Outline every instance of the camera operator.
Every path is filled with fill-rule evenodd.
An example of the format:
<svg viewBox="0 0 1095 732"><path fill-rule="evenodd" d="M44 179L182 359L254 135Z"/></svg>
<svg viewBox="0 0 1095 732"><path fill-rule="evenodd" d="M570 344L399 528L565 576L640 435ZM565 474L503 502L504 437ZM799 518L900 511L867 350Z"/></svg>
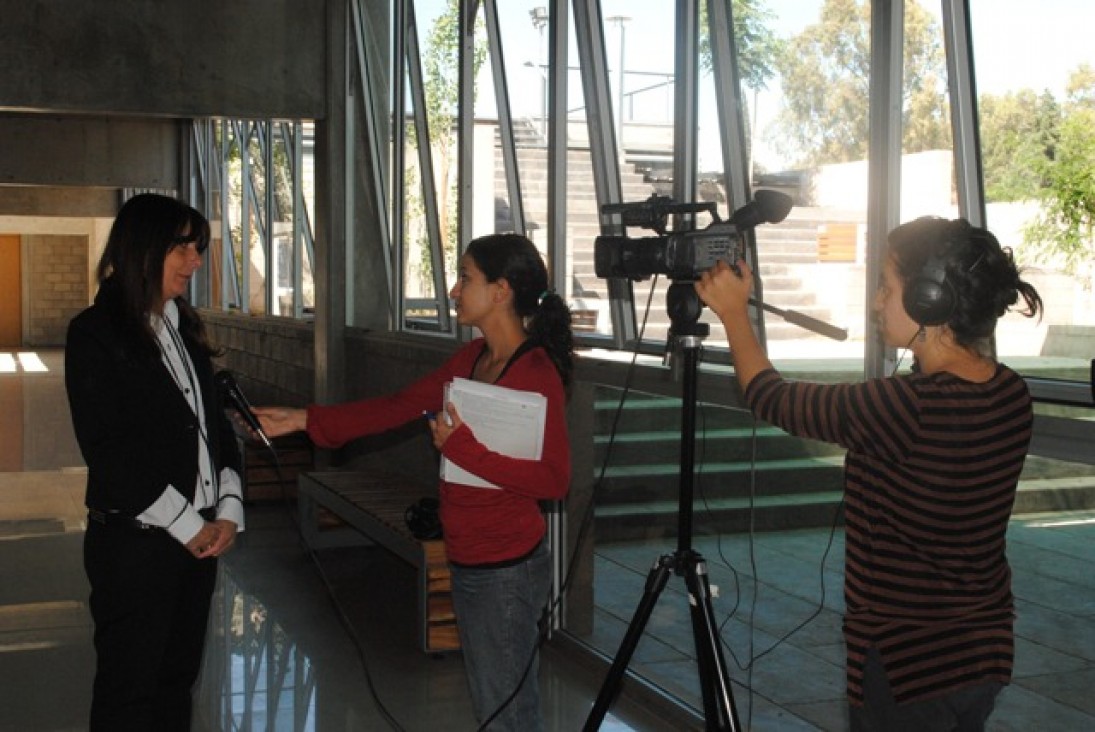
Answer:
<svg viewBox="0 0 1095 732"><path fill-rule="evenodd" d="M964 221L924 217L895 228L888 237L888 254L872 308L884 343L913 352L913 372L849 385L788 382L774 369L753 332L747 310L753 275L746 262L737 262L740 274L721 261L694 283L697 294L725 325L736 374L750 408L762 419L795 435L836 443L847 449L844 484L846 530L844 634L847 648L847 687L851 730L981 730L992 711L996 696L1012 674L1014 605L1004 539L1034 420L1030 396L1022 377L993 357L992 340L997 320L1022 298L1028 318L1043 310L1038 292L1021 277L1011 255L991 233Z"/></svg>

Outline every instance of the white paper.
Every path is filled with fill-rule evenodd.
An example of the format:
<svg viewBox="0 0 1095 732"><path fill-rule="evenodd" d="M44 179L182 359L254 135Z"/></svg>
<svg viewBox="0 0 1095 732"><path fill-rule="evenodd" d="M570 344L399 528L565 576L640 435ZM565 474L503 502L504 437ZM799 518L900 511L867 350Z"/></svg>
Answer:
<svg viewBox="0 0 1095 732"><path fill-rule="evenodd" d="M537 460L541 458L546 420L547 398L541 394L488 384L457 377L446 386L445 401L454 405L460 417L470 428L478 441L492 451L512 457ZM446 481L463 485L496 489L500 487L441 457L441 477Z"/></svg>

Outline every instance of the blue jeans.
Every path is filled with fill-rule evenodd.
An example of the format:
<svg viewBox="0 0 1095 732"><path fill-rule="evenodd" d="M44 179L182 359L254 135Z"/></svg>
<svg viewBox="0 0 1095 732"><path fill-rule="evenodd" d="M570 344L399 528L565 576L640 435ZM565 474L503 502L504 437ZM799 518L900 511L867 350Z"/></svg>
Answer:
<svg viewBox="0 0 1095 732"><path fill-rule="evenodd" d="M852 732L981 732L994 707L995 700L1003 685L994 681L987 681L960 688L947 694L924 701L899 704L893 698L879 652L873 645L868 651L864 676L864 704L861 708L849 705L850 728Z"/></svg>
<svg viewBox="0 0 1095 732"><path fill-rule="evenodd" d="M487 728L492 731L540 732L543 728L538 685L538 622L549 595L551 578L550 555L545 543L541 543L528 558L516 565L498 568L451 567L452 596L475 715L480 725L502 708ZM511 701L507 702L519 685L519 689Z"/></svg>

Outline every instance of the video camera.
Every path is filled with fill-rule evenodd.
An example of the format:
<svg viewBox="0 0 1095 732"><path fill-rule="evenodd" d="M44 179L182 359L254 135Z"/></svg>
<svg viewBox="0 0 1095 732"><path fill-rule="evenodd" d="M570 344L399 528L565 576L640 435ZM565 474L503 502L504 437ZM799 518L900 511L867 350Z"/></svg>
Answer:
<svg viewBox="0 0 1095 732"><path fill-rule="evenodd" d="M625 278L639 282L655 274L664 274L673 280L696 280L720 259L732 265L742 258L742 233L762 223L777 223L786 217L792 206L792 198L776 191L759 190L751 202L734 212L728 221L719 220L714 203L694 204L677 204L667 197L654 195L642 202L604 205L601 211L606 214L620 213L624 226L640 226L655 230L661 236L632 238L625 236L600 236L595 239L594 266L596 276L603 278ZM669 233L665 232L665 222L670 214L692 213L707 211L714 221L704 229Z"/></svg>

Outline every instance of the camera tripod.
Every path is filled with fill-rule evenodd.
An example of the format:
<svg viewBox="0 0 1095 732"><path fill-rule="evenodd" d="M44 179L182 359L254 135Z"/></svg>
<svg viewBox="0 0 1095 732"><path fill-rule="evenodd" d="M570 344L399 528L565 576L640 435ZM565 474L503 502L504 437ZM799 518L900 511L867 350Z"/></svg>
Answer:
<svg viewBox="0 0 1095 732"><path fill-rule="evenodd" d="M649 572L642 597L583 729L587 732L598 730L618 691L625 672L660 595L667 584L670 572L684 577L689 598L690 610L707 731L738 732L740 727L713 610L706 560L691 547L693 527L693 492L698 353L702 341L709 333L709 325L697 322L702 307L691 282L672 282L667 292L667 309L671 320L670 341L677 338L683 354L683 379L678 527L677 551L660 556Z"/></svg>

